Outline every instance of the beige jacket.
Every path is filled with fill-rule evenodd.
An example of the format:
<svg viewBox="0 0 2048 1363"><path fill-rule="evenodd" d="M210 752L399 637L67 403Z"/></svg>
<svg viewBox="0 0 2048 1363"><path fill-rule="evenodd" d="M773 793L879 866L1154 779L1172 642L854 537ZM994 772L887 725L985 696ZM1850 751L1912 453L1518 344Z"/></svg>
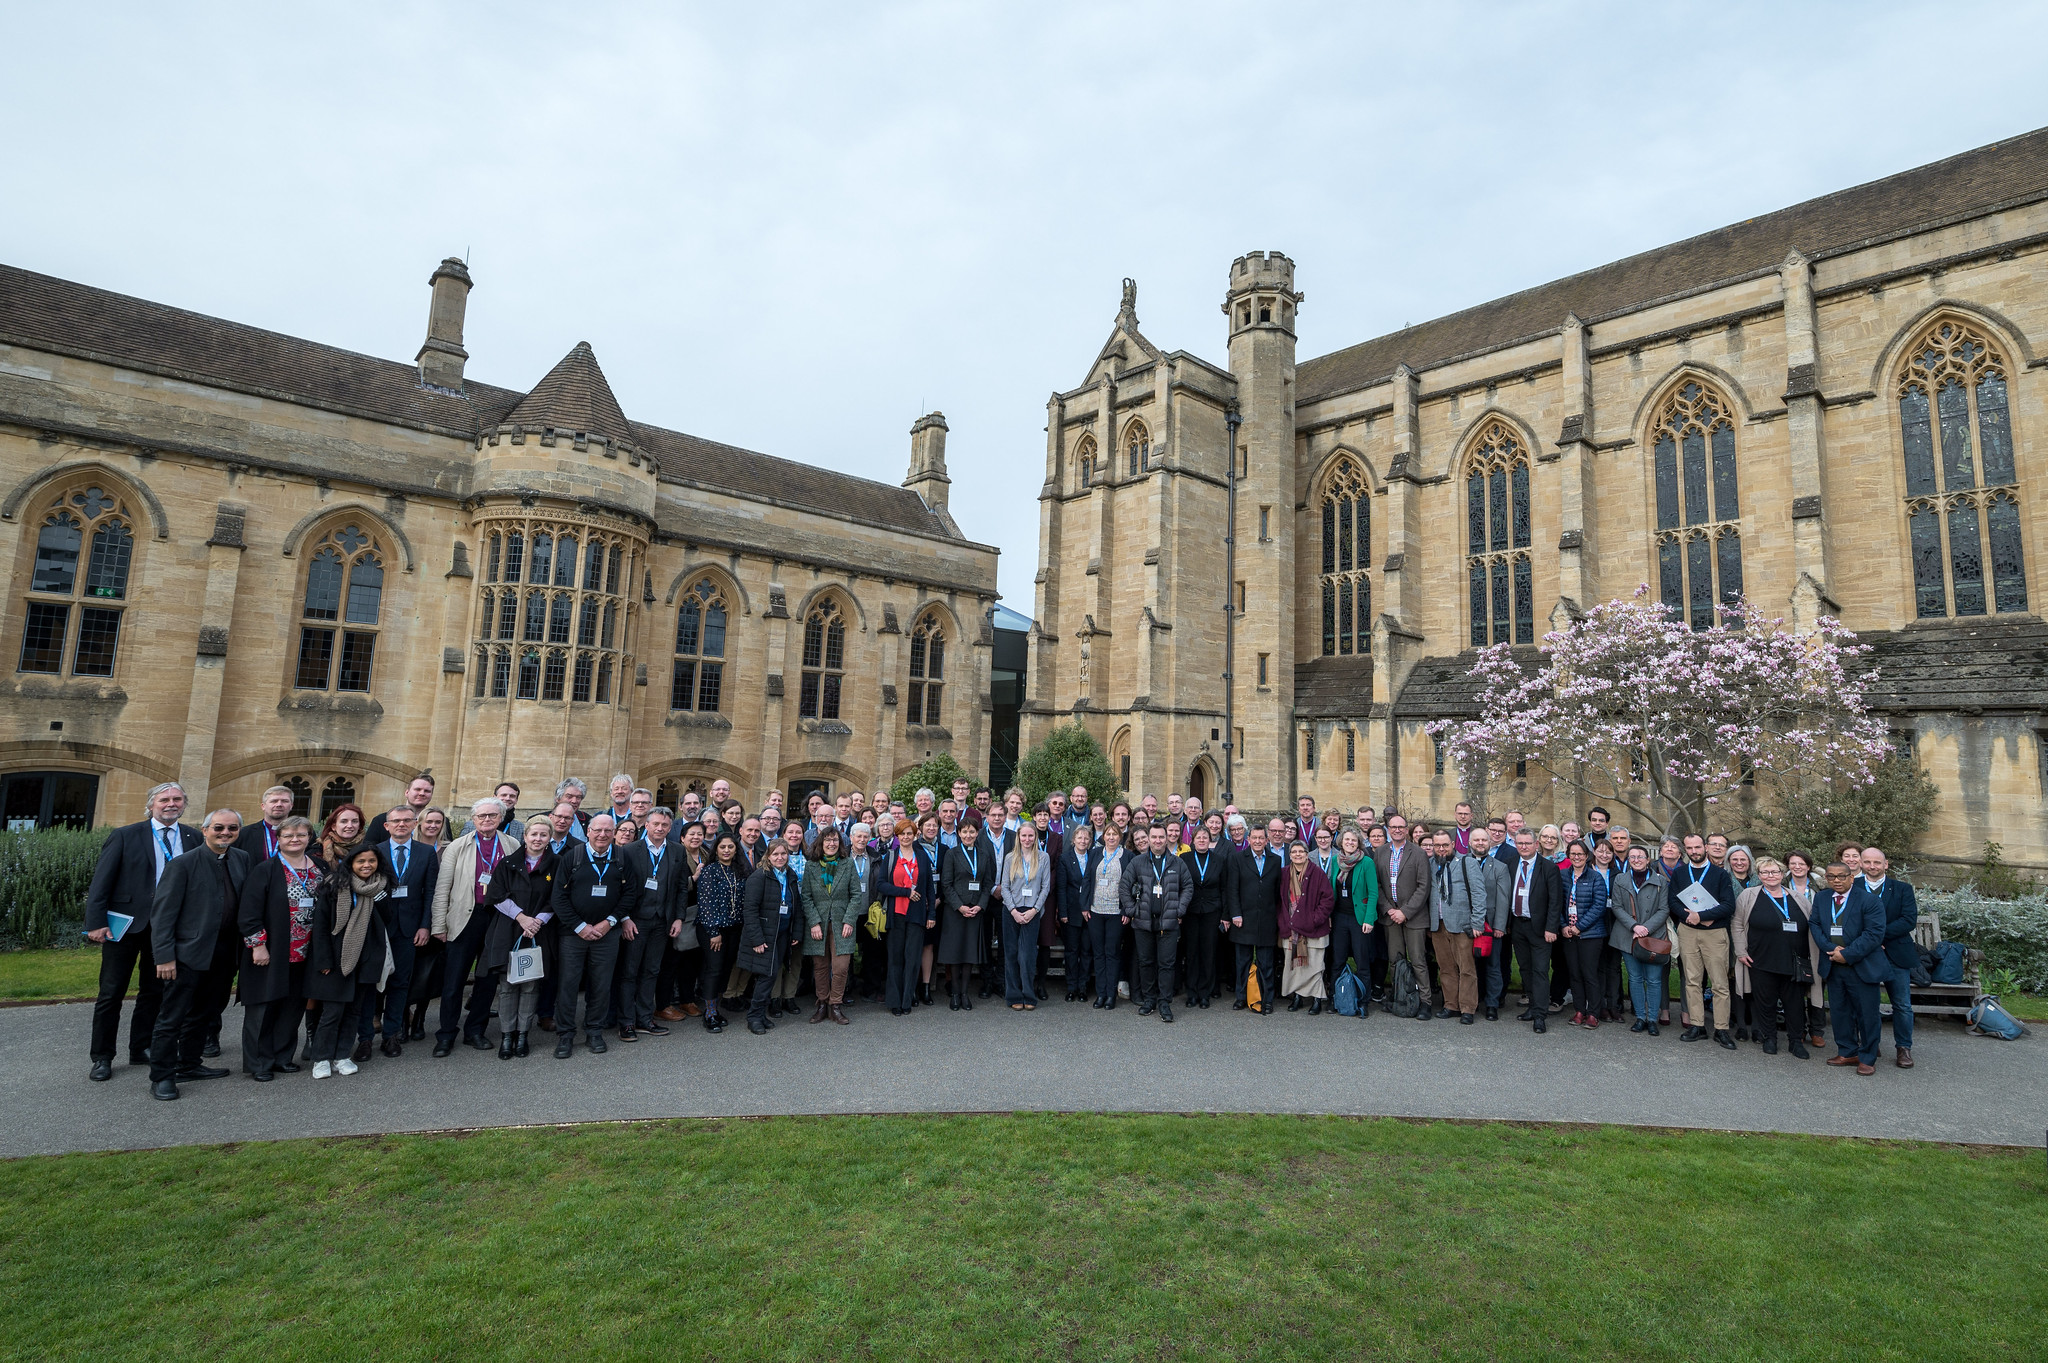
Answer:
<svg viewBox="0 0 2048 1363"><path fill-rule="evenodd" d="M443 851L432 907L431 932L434 936L452 940L464 931L476 906L475 894L478 854L477 836L473 831L463 835ZM496 835L500 857L509 857L520 852L520 844L501 831Z"/></svg>

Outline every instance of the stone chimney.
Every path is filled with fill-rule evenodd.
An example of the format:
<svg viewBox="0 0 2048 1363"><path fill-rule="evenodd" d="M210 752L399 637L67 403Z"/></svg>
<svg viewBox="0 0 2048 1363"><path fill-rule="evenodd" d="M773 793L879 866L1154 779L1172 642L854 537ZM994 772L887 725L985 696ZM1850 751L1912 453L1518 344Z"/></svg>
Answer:
<svg viewBox="0 0 2048 1363"><path fill-rule="evenodd" d="M948 428L943 413L935 411L918 419L911 428L912 448L909 471L903 485L917 492L928 507L943 512L947 510L950 480L946 472L945 445Z"/></svg>
<svg viewBox="0 0 2048 1363"><path fill-rule="evenodd" d="M462 344L467 295L473 283L462 259L451 257L443 260L430 278L432 297L427 338L416 356L423 384L459 392L462 388L467 353Z"/></svg>

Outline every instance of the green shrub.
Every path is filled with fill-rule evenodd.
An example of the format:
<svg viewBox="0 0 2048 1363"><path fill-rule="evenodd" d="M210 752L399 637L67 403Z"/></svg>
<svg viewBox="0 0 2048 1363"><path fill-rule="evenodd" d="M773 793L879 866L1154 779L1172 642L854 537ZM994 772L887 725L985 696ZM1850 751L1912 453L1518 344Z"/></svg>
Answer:
<svg viewBox="0 0 2048 1363"><path fill-rule="evenodd" d="M1866 846L1881 846L1895 859L1903 858L1930 826L1941 792L1923 768L1910 756L1896 754L1874 769L1874 779L1862 788L1851 787L1838 780L1824 781L1785 794L1782 799L1759 813L1758 822L1763 841L1778 856L1797 850L1826 859L1840 843L1854 839Z"/></svg>
<svg viewBox="0 0 2048 1363"><path fill-rule="evenodd" d="M930 759L910 769L894 781L890 789L891 800L902 803L907 813L914 809L913 799L917 789L928 788L933 791L936 801L949 798L954 780L965 779L974 785L974 778L948 753Z"/></svg>
<svg viewBox="0 0 2048 1363"><path fill-rule="evenodd" d="M102 847L111 828L92 829L51 829L0 833L0 943L16 947L49 947L62 928L76 928L83 920L85 900Z"/></svg>
<svg viewBox="0 0 2048 1363"><path fill-rule="evenodd" d="M1921 913L1939 913L1943 937L1984 951L1983 971L2009 971L2020 988L2033 994L2048 991L2048 896L2036 891L2011 900L1990 897L1973 885L1946 892L1920 890L1915 894Z"/></svg>
<svg viewBox="0 0 2048 1363"><path fill-rule="evenodd" d="M2036 887L2033 877L2023 877L2002 860L2002 843L1992 841L1985 843L1984 864L1973 880L1975 887L1983 894L1993 899L2012 900L2033 892Z"/></svg>
<svg viewBox="0 0 2048 1363"><path fill-rule="evenodd" d="M1122 794L1107 757L1100 745L1082 724L1075 722L1054 729L1042 743L1029 752L1018 767L1017 780L1025 795L1027 807L1034 806L1055 790L1068 791L1075 785L1085 786L1092 801L1111 803Z"/></svg>

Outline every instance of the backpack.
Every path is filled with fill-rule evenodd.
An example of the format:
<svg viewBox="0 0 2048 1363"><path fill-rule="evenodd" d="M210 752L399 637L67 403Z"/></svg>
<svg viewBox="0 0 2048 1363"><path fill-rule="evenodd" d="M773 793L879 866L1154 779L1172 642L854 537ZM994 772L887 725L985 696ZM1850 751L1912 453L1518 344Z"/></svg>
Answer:
<svg viewBox="0 0 2048 1363"><path fill-rule="evenodd" d="M1340 1015L1348 1017L1365 1016L1365 1007L1369 994L1356 972L1347 964L1338 976L1334 990L1334 1009Z"/></svg>
<svg viewBox="0 0 2048 1363"><path fill-rule="evenodd" d="M1414 1018L1423 1006L1414 970L1410 962L1405 958L1394 963L1389 979L1383 1011L1400 1018Z"/></svg>
<svg viewBox="0 0 2048 1363"><path fill-rule="evenodd" d="M1945 941L1936 944L1932 951L1934 962L1931 972L1932 982L1943 984L1961 984L1964 980L1967 951L1962 943Z"/></svg>
<svg viewBox="0 0 2048 1363"><path fill-rule="evenodd" d="M1986 995L1971 1008L1968 1018L1971 1029L1975 1034L2006 1040L2018 1039L2027 1034L2027 1029L1999 1005L1994 997Z"/></svg>

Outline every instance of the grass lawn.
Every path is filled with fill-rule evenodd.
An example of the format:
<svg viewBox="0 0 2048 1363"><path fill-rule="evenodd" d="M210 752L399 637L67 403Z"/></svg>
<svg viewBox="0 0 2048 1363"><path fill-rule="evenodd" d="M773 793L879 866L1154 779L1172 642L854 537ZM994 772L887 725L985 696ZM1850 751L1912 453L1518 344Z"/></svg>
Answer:
<svg viewBox="0 0 2048 1363"><path fill-rule="evenodd" d="M1795 1137L1282 1117L1022 1116L746 1119L318 1141L26 1159L0 1164L0 1357L31 1358L534 1357L1064 1359L1607 1359L1977 1358L2031 1355L2048 1305L2041 1153Z"/></svg>
<svg viewBox="0 0 2048 1363"><path fill-rule="evenodd" d="M97 994L101 952L97 946L0 952L0 1001L11 1001L93 997Z"/></svg>

